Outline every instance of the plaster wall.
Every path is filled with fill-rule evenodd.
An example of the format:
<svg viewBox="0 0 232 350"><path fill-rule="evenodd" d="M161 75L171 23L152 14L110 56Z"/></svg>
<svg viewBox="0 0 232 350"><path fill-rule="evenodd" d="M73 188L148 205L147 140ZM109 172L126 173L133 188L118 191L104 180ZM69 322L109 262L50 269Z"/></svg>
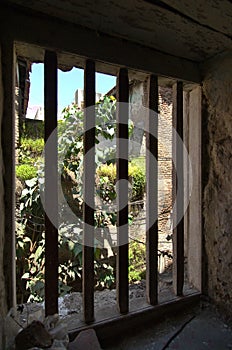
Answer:
<svg viewBox="0 0 232 350"><path fill-rule="evenodd" d="M188 115L189 119L189 157L191 164L191 174L189 171L189 205L187 214L188 224L188 238L187 245L188 267L188 274L189 282L200 291L202 290L201 268L202 266L202 234L201 205L201 152L201 88L199 85L189 93L189 111Z"/></svg>
<svg viewBox="0 0 232 350"><path fill-rule="evenodd" d="M4 172L3 165L2 148L1 127L0 130L0 211L1 215L0 226L0 285L3 286L4 284L3 262L3 257L4 237L4 197L3 176L3 170ZM3 90L2 73L1 52L1 46L0 48L0 125L2 124L3 112ZM5 306L5 295L4 288L0 287L0 311L2 315L6 311Z"/></svg>
<svg viewBox="0 0 232 350"><path fill-rule="evenodd" d="M231 211L232 201L232 106L231 101L232 83L232 52L220 57L209 62L204 68L204 76L203 89L206 105L204 112L204 139L207 144L203 161L203 165L205 169L203 180L204 187L203 191L203 220L204 224L203 228L205 245L205 251L207 263L205 274L207 278L206 284L208 295L226 312L231 316L232 312L232 219Z"/></svg>

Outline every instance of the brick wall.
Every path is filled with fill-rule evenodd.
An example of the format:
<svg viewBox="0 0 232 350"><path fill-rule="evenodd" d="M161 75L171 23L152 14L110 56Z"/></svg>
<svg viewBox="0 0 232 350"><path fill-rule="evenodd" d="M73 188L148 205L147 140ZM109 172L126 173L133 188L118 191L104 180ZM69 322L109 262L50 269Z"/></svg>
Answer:
<svg viewBox="0 0 232 350"><path fill-rule="evenodd" d="M159 241L166 243L160 243L159 249L164 250L162 249L172 250L172 244L166 240L167 235L171 234L170 214L172 205L172 89L170 88L159 87L159 108L158 147L158 162L159 190L158 194L159 208ZM130 87L130 118L133 120L135 128L132 140L136 142L131 147L131 153L135 156L145 156L145 137L143 133L141 135L141 128L145 128L146 118L146 110L144 109L148 104L147 80L143 82L135 82Z"/></svg>
<svg viewBox="0 0 232 350"><path fill-rule="evenodd" d="M172 89L160 87L159 90L159 116L158 139L158 151L159 183L159 190L158 194L159 204L159 225L160 239L165 240L167 235L167 234L171 234L171 229L170 214L172 207ZM171 248L171 244L166 244L169 249Z"/></svg>

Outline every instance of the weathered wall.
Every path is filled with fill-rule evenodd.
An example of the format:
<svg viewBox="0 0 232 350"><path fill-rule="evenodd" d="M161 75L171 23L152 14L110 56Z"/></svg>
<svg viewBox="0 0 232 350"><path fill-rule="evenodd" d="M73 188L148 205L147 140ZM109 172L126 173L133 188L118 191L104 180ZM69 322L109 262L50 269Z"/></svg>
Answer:
<svg viewBox="0 0 232 350"><path fill-rule="evenodd" d="M189 136L188 151L191 164L191 174L189 174L189 188L190 194L189 199L189 205L187 214L188 224L187 257L188 255L188 277L191 284L200 291L202 290L202 280L201 276L202 260L202 222L201 218L202 214L201 212L202 206L201 199L202 197L201 190L201 122L202 118L201 113L201 87L199 86L193 89L189 94L189 109L188 113L189 121L189 130L188 132Z"/></svg>
<svg viewBox="0 0 232 350"><path fill-rule="evenodd" d="M5 296L5 292L3 287L4 285L3 259L4 235L4 198L3 177L3 167L2 148L1 127L0 130L0 212L1 216L0 223L0 286L1 284L0 293L0 314L4 314L6 310ZM0 126L2 122L3 112L3 91L2 74L1 53L1 47L0 50Z"/></svg>
<svg viewBox="0 0 232 350"><path fill-rule="evenodd" d="M203 195L203 228L205 244L205 250L207 263L206 270L208 294L228 314L232 315L232 218L231 212L232 206L232 105L231 101L232 95L232 53L213 60L204 67L204 75L203 90L207 106L204 112L203 129L203 142L207 142L207 149L205 149L203 161L204 173L203 184L205 184Z"/></svg>
<svg viewBox="0 0 232 350"><path fill-rule="evenodd" d="M5 291L4 287L5 283L4 281L3 260L4 238L4 203L3 176L3 167L2 148L1 127L0 128L0 216L1 214L0 223L0 287L0 341L0 348L2 348L1 340L2 336L2 320L6 312L6 306ZM2 124L3 110L3 91L2 74L1 51L1 46L0 48L0 125Z"/></svg>

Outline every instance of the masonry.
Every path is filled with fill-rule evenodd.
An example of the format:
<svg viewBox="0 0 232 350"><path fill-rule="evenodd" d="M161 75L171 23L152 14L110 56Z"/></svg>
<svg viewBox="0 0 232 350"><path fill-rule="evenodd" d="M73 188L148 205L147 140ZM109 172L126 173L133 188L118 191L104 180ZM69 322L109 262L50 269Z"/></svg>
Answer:
<svg viewBox="0 0 232 350"><path fill-rule="evenodd" d="M229 317L232 312L232 276L231 272L232 264L232 251L231 247L232 231L232 217L231 213L232 193L231 188L232 150L231 146L232 142L232 126L231 122L232 108L231 102L232 80L232 71L231 67L232 57L232 53L230 52L208 62L208 67L204 66L205 78L203 85L204 99L204 133L203 135L205 143L203 185L204 185L203 202L203 207L205 252L207 260L206 265L207 283L206 288L209 295L222 309Z"/></svg>
<svg viewBox="0 0 232 350"><path fill-rule="evenodd" d="M159 229L160 240L165 240L167 236L171 234L171 221L172 199L172 88L159 86L159 113L156 117L158 118L158 173L159 184L158 193L158 199L159 207L158 211ZM130 152L133 157L137 156L141 156L145 157L145 142L146 144L144 131L146 127L147 110L142 108L142 106L147 108L147 104L148 84L147 80L143 81L134 80L130 84L130 94L129 98L130 106L130 117L134 124L134 131L132 137L132 142L130 146ZM166 244L170 247L170 244Z"/></svg>
<svg viewBox="0 0 232 350"><path fill-rule="evenodd" d="M4 198L3 175L3 166L2 149L2 145L1 128L0 130L0 210L1 214L0 227L0 286L1 284L0 293L0 346L1 348L2 333L3 319L6 314L7 309L6 306L5 285L4 273L3 269L4 243L5 236L4 233ZM4 99L3 92L2 72L1 55L1 46L0 48L0 123L2 123L3 113L3 97Z"/></svg>
<svg viewBox="0 0 232 350"><path fill-rule="evenodd" d="M5 221L1 220L0 235L0 262L1 260L0 269L0 281L1 285L4 285L3 261L3 257L4 239L4 222ZM0 149L0 195L1 195L0 199L0 203L1 213L3 213L2 218L4 217L4 212L3 197L4 193L3 188L3 167L2 150L2 146ZM0 85L1 83L0 92L0 120L2 123L3 109L3 89L2 76L2 72L1 55L0 56ZM1 301L0 304L1 314L4 309L3 304L4 306L4 298L5 300L4 294L0 297ZM1 292L4 293L4 289L1 289ZM1 133L0 135L0 141L1 139ZM1 54L1 50L0 53Z"/></svg>

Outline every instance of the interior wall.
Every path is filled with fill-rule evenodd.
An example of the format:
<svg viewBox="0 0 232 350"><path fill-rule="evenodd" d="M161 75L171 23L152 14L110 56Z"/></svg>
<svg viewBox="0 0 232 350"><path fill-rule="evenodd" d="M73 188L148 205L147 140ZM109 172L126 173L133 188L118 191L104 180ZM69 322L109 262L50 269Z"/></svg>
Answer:
<svg viewBox="0 0 232 350"><path fill-rule="evenodd" d="M207 261L205 275L207 278L206 283L208 295L231 317L232 313L232 275L231 271L232 265L232 217L231 213L232 205L232 105L231 101L232 95L232 53L228 53L227 55L221 56L208 62L203 68L204 76L203 88L205 103L203 106L204 121L203 119L204 136L203 141L205 144L203 163L204 169L203 186L203 220L204 224L203 228L205 245L205 261Z"/></svg>
<svg viewBox="0 0 232 350"><path fill-rule="evenodd" d="M0 314L4 315L6 310L5 290L4 289L5 281L4 283L3 261L4 236L4 197L3 176L3 163L2 150L2 146L1 127L0 129L0 213L1 217L0 222L0 286L1 284L0 293ZM3 110L3 92L2 73L1 52L1 46L0 48L0 125L2 124Z"/></svg>
<svg viewBox="0 0 232 350"><path fill-rule="evenodd" d="M2 151L2 147L1 126L0 129L0 217L0 272L0 326L0 348L2 348L1 345L2 333L3 317L5 316L6 312L6 308L5 287L4 289L5 284L3 266L4 266L3 262L4 246L4 198L3 175L3 164ZM1 49L1 45L0 47L0 125L2 125L3 109L3 91L2 72Z"/></svg>

